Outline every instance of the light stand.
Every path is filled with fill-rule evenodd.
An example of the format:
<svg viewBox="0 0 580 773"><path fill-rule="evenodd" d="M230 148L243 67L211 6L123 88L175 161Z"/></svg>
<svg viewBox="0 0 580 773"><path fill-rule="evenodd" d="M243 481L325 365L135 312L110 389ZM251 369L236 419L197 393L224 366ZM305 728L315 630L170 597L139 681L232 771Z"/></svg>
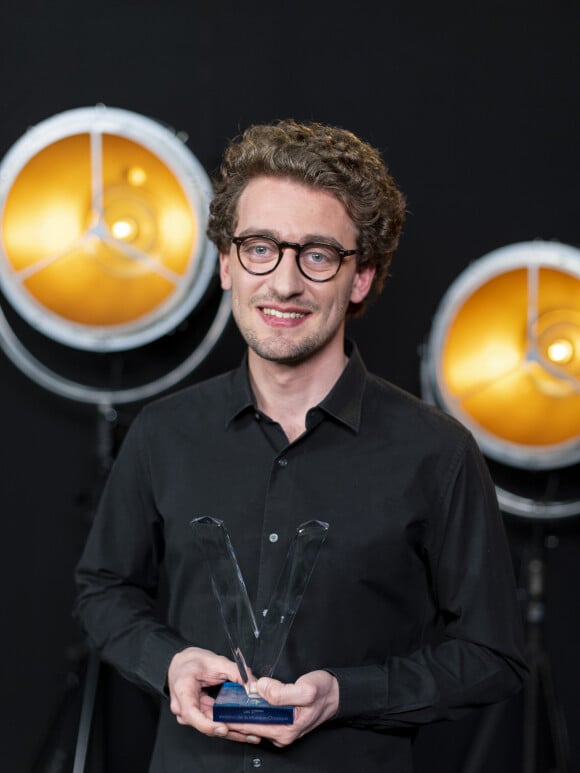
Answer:
<svg viewBox="0 0 580 773"><path fill-rule="evenodd" d="M205 236L212 186L200 163L185 145L186 137L149 118L124 110L99 105L60 113L31 128L9 151L0 165L0 286L13 311L0 309L0 347L15 366L41 387L66 399L97 407L96 451L97 471L89 508L91 517L115 455L116 406L145 401L179 384L203 362L223 332L230 317L231 301L228 293L217 294L217 251ZM63 707L34 769L40 773L68 771L72 724L81 678L71 670ZM97 654L81 651L87 665L81 696L80 719L75 735L73 773L85 771L101 666ZM74 654L75 667L82 656Z"/></svg>
<svg viewBox="0 0 580 773"><path fill-rule="evenodd" d="M94 650L89 650L83 689L78 731L76 741L72 773L84 773L85 769L97 694L100 668L100 657ZM94 497L95 501L98 499L111 467L115 454L114 434L117 418L117 413L109 403L99 403L98 408L97 441L96 445L98 460L98 479L100 483Z"/></svg>
<svg viewBox="0 0 580 773"><path fill-rule="evenodd" d="M436 313L427 345L422 353L421 374L423 396L451 414L471 430L489 464L502 512L523 519L530 532L524 553L525 595L525 619L530 677L524 693L522 773L540 773L544 718L555 762L549 773L568 773L568 744L564 716L556 697L550 660L543 641L547 601L545 524L580 516L580 250L563 244L538 241L503 247L474 262L451 284ZM487 753L508 704L504 702L485 709L465 761L464 773L487 772Z"/></svg>
<svg viewBox="0 0 580 773"><path fill-rule="evenodd" d="M556 697L550 659L544 644L544 628L546 604L546 568L545 551L546 541L543 523L538 523L533 526L530 552L526 565L527 594L525 619L527 628L527 653L530 675L524 695L524 708L523 773L538 773L539 749L542 732L542 707L546 718L556 766L551 768L551 773L569 773L569 757L567 731L562 711Z"/></svg>
<svg viewBox="0 0 580 773"><path fill-rule="evenodd" d="M531 524L531 533L527 544L523 551L523 576L525 583L523 590L525 594L524 619L526 627L526 653L530 674L523 694L522 743L522 773L569 773L569 746L565 718L556 694L550 657L545 647L544 634L546 611L546 548L548 539L543 521ZM488 754L494 738L509 705L508 700L485 708L465 758L462 773L485 773L488 769ZM539 767L551 753L554 762L547 768ZM544 747L546 739L549 743L549 750Z"/></svg>

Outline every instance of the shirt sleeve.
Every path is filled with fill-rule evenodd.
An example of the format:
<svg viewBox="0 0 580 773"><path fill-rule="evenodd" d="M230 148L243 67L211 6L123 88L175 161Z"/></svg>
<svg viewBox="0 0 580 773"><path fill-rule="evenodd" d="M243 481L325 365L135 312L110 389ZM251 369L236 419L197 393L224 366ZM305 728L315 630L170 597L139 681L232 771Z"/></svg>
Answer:
<svg viewBox="0 0 580 773"><path fill-rule="evenodd" d="M143 437L142 415L135 419L112 469L76 572L78 592L75 614L87 636L89 645L131 681L164 695L169 664L174 654L190 645L185 639L166 625L158 613L158 589L164 549L161 520L157 511L151 486L151 477L147 471L147 457Z"/></svg>
<svg viewBox="0 0 580 773"><path fill-rule="evenodd" d="M442 633L441 638L405 655L387 656L382 664L328 670L338 678L341 704L336 718L355 726L379 729L404 728L440 720L458 718L472 708L500 701L519 691L527 675L521 614L517 604L512 562L494 488L485 463L471 436L467 435L466 441L457 451L439 502L433 502L434 527L425 551Z"/></svg>

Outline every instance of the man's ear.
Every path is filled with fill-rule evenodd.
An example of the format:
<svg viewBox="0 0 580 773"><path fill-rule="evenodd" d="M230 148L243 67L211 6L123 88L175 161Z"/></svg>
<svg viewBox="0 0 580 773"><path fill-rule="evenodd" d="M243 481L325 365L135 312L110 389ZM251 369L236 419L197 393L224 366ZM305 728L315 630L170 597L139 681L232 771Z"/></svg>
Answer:
<svg viewBox="0 0 580 773"><path fill-rule="evenodd" d="M370 291L375 274L376 268L368 265L360 268L354 276L350 299L351 303L361 303Z"/></svg>
<svg viewBox="0 0 580 773"><path fill-rule="evenodd" d="M232 285L231 279L230 268L230 257L229 253L220 253L219 259L220 263L220 274L221 286L223 290L230 290Z"/></svg>

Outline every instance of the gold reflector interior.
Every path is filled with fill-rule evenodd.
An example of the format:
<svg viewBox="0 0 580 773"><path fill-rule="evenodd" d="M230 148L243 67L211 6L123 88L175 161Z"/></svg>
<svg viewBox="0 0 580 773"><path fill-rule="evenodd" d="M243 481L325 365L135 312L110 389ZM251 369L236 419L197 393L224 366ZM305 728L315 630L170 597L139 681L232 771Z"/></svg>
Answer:
<svg viewBox="0 0 580 773"><path fill-rule="evenodd" d="M544 446L570 441L580 436L580 393L578 381L580 374L580 281L570 275L551 269L540 269L538 280L538 316L527 333L527 270L520 269L495 277L473 293L458 311L445 339L442 370L447 392L454 406L496 437L515 443ZM550 355L551 346L569 347L562 362ZM537 347L535 352L529 351L529 345Z"/></svg>
<svg viewBox="0 0 580 773"><path fill-rule="evenodd" d="M192 287L201 275L207 285L209 272L200 265L212 251L205 241L206 213L211 187L204 173L180 140L157 123L125 111L97 108L61 113L62 138L53 139L59 133L55 118L48 122L43 143L42 124L36 127L32 151L20 146L10 160L9 183L3 196L2 227L2 277L7 296L30 323L60 341L84 348L123 348L147 342L176 324L176 308L183 306L182 318L191 308Z"/></svg>
<svg viewBox="0 0 580 773"><path fill-rule="evenodd" d="M531 242L504 248L474 263L449 290L436 317L429 349L438 401L471 429L489 457L518 466L545 468L573 463L580 458L580 251L552 243Z"/></svg>

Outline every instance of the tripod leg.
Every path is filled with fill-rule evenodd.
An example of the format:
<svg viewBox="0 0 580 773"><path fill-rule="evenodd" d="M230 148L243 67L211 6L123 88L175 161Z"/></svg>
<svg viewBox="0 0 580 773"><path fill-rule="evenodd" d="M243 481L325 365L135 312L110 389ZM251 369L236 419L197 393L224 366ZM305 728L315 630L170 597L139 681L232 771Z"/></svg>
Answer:
<svg viewBox="0 0 580 773"><path fill-rule="evenodd" d="M485 765L487 752L491 746L494 735L502 717L506 707L507 701L489 706L485 709L473 739L465 762L463 768L463 773L480 773L488 769Z"/></svg>
<svg viewBox="0 0 580 773"><path fill-rule="evenodd" d="M525 691L524 702L524 729L523 752L523 773L536 773L537 749L537 739L540 689L539 682L539 666L535 659L529 663L530 667L530 672Z"/></svg>
<svg viewBox="0 0 580 773"><path fill-rule="evenodd" d="M86 672L82 704L72 773L84 773L89 742L91 726L93 717L99 676L100 662L98 655L94 651L90 651L88 658L87 673Z"/></svg>
<svg viewBox="0 0 580 773"><path fill-rule="evenodd" d="M543 687L543 692L547 713L556 766L555 773L568 773L568 765L569 755L567 731L565 720L560 707L557 703L551 667L548 658L544 656L539 665L539 669L540 681Z"/></svg>

